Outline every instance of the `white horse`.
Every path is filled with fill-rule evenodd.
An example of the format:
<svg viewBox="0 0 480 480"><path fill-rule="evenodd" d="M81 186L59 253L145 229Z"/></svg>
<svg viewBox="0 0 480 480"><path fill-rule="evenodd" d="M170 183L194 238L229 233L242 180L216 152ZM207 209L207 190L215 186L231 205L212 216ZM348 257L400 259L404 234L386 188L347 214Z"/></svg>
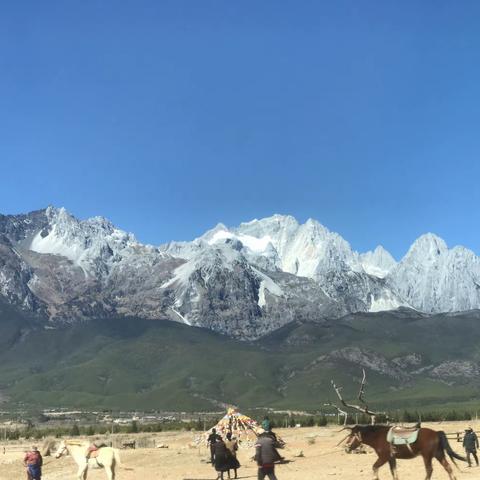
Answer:
<svg viewBox="0 0 480 480"><path fill-rule="evenodd" d="M98 454L95 458L91 458L87 461L86 455L90 442L78 440L62 440L55 455L57 459L66 453L70 454L78 466L78 480L86 480L89 467L90 468L102 468L105 470L108 480L114 480L116 465L121 466L120 457L118 450L110 447L103 447L99 449Z"/></svg>

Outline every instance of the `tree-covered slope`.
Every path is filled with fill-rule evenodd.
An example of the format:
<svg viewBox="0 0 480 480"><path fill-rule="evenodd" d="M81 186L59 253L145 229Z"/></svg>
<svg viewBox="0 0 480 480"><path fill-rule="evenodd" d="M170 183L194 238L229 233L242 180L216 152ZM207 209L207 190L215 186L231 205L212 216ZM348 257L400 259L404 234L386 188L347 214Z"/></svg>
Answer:
<svg viewBox="0 0 480 480"><path fill-rule="evenodd" d="M102 319L62 329L48 329L31 317L2 304L0 308L0 390L10 405L21 403L39 406L72 406L90 408L169 409L174 410L212 410L224 402L249 407L264 407L318 409L326 402L336 400L329 382L332 378L344 387L345 396L355 395L362 367L366 369L368 378L367 395L373 406L390 409L452 403L469 404L476 401L480 387L480 314L476 311L461 314L428 316L409 310L371 314L354 314L332 322L310 323L292 323L257 342L240 342L204 329L194 328L171 322L157 322L131 318Z"/></svg>

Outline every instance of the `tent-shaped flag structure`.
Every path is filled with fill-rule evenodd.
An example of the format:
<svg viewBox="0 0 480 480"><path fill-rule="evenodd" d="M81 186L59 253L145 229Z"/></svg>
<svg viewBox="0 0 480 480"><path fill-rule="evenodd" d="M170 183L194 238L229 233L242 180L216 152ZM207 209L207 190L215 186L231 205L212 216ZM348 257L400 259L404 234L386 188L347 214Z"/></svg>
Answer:
<svg viewBox="0 0 480 480"><path fill-rule="evenodd" d="M217 433L221 435L224 439L228 432L232 432L232 436L236 437L239 442L246 441L250 441L255 439L261 431L263 431L256 421L245 415L244 415L234 408L229 408L225 416L211 429L207 433L209 435L214 427Z"/></svg>

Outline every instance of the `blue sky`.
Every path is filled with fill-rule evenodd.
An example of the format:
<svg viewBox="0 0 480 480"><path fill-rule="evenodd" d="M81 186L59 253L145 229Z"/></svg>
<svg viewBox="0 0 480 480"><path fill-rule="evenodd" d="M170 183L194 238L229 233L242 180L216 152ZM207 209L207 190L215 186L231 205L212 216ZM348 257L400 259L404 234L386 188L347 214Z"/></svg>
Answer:
<svg viewBox="0 0 480 480"><path fill-rule="evenodd" d="M302 221L311 216L342 235L358 250L367 250L380 243L399 258L417 236L430 230L445 238L449 245L464 244L479 253L480 103L480 3L441 1L214 1L73 1L7 2L0 7L0 213L24 212L50 205L64 206L80 218L101 214L146 242L157 244L172 239L191 239L219 222L231 225L276 213L292 214Z"/></svg>

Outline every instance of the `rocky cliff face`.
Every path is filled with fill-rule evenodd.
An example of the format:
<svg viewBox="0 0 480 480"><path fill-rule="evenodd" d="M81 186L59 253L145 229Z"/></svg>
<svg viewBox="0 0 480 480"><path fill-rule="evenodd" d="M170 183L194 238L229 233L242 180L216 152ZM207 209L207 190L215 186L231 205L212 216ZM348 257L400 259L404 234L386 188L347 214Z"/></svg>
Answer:
<svg viewBox="0 0 480 480"><path fill-rule="evenodd" d="M388 276L388 282L409 304L421 311L430 313L462 311L480 308L480 259L471 250L457 246L450 250L442 239L432 234L426 234L416 240L400 263L393 268Z"/></svg>
<svg viewBox="0 0 480 480"><path fill-rule="evenodd" d="M427 313L467 310L480 307L480 259L462 246L449 250L442 240L430 234L418 239L399 263L382 247L365 254L356 253L342 237L312 219L301 225L293 217L278 215L242 224L234 229L220 224L192 242L173 242L158 247L140 244L134 236L119 229L101 217L79 221L65 210L51 207L30 214L0 217L0 295L9 302L48 318L50 322L69 322L113 315L133 315L145 318L178 321L189 325L206 327L241 339L255 339L294 320L319 320L338 317L350 312L391 310L405 305Z"/></svg>

